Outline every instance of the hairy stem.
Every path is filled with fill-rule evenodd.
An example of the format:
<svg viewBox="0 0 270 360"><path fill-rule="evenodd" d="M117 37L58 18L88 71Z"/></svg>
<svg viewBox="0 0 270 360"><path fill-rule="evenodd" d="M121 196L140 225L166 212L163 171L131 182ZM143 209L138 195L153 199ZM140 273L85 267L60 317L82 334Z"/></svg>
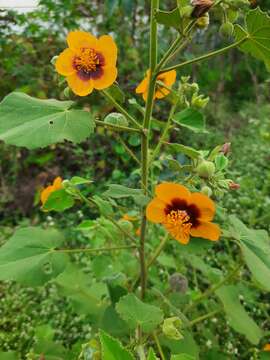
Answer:
<svg viewBox="0 0 270 360"><path fill-rule="evenodd" d="M141 138L141 183L143 191L147 196L148 188L148 159L149 137L149 132L152 113L153 108L154 98L156 79L154 76L154 74L157 62L157 24L154 17L159 5L159 0L151 0L151 17L150 40L150 50L149 59L150 67L149 72L150 70L148 93L144 118L143 125L143 129L144 131ZM140 237L140 258L141 298L143 299L145 296L147 276L147 272L145 262L145 247L146 225L147 223L145 211L145 205L142 210L141 234Z"/></svg>
<svg viewBox="0 0 270 360"><path fill-rule="evenodd" d="M117 250L128 249L137 248L137 246L136 245L132 245L126 246L122 245L124 246L111 247L107 248L106 247L98 248L91 248L73 249L54 249L53 252L68 253L93 253L100 252L113 251Z"/></svg>
<svg viewBox="0 0 270 360"><path fill-rule="evenodd" d="M159 72L159 74L169 71L179 69L185 66L195 63L203 61L215 56L220 55L240 45L245 42L248 38L249 37L247 34L247 36L236 42L230 45L218 50L213 51L209 53L193 59L191 60L186 61L182 63L174 65L170 67L164 69Z"/></svg>
<svg viewBox="0 0 270 360"><path fill-rule="evenodd" d="M113 124L105 123L104 121L96 120L95 121L96 125L98 126L107 127L111 129L112 130L118 131L131 132L141 133L141 130L136 128L127 127Z"/></svg>
<svg viewBox="0 0 270 360"><path fill-rule="evenodd" d="M110 93L106 90L102 90L101 93L114 105L116 109L120 112L132 123L138 128L140 129L142 128L141 126L134 117L129 114L114 98L114 97L110 95Z"/></svg>

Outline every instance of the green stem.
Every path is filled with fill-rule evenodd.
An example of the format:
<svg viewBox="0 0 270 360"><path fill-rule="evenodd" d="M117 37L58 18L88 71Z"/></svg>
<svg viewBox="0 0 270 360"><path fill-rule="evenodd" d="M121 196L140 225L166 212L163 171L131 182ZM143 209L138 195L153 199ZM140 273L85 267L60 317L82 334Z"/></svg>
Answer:
<svg viewBox="0 0 270 360"><path fill-rule="evenodd" d="M106 248L106 247L101 248L97 248L93 249L94 248L76 249L54 249L53 252L68 253L91 253L100 252L113 251L117 250L128 249L137 248L137 246L135 245L131 245L127 246L122 246Z"/></svg>
<svg viewBox="0 0 270 360"><path fill-rule="evenodd" d="M160 151L160 149L163 143L166 139L168 133L171 126L171 121L176 109L177 105L177 103L173 105L170 112L166 125L163 130L162 134L157 145L156 146L152 155L149 161L149 167L150 167L155 159L158 155Z"/></svg>
<svg viewBox="0 0 270 360"><path fill-rule="evenodd" d="M152 113L153 108L154 98L156 79L153 75L156 67L157 61L157 24L154 17L159 5L159 0L151 0L151 17L150 40L150 52L149 56L150 68L149 84L148 93L144 118L143 125L143 129L144 131L141 137L141 185L144 192L147 196L148 186L148 159L149 137L149 132ZM145 296L147 277L147 272L145 264L145 247L146 225L147 221L145 211L145 205L142 210L141 234L140 237L140 259L141 277L141 298L143 299Z"/></svg>
<svg viewBox="0 0 270 360"><path fill-rule="evenodd" d="M214 311L210 312L195 319L189 322L188 328L189 327L191 327L200 322L212 317L217 314L223 311L223 309L221 308L219 309L218 309Z"/></svg>
<svg viewBox="0 0 270 360"><path fill-rule="evenodd" d="M123 131L132 132L141 133L141 131L140 129L128 127L117 125L107 123L103 122L105 121L95 120L95 122L97 126L108 127L112 129L113 130L119 131Z"/></svg>
<svg viewBox="0 0 270 360"><path fill-rule="evenodd" d="M186 61L182 63L174 65L170 67L164 69L159 72L159 74L169 71L173 70L177 70L185 66L198 62L208 59L215 56L220 55L226 52L227 51L232 49L240 45L246 41L249 37L248 34L247 36L236 42L228 46L223 48L209 53L193 59L191 60Z"/></svg>
<svg viewBox="0 0 270 360"><path fill-rule="evenodd" d="M161 346L157 335L156 332L153 332L153 338L157 346L157 347L161 360L166 360L166 358L165 357Z"/></svg>
<svg viewBox="0 0 270 360"><path fill-rule="evenodd" d="M116 135L115 137L121 144L125 149L127 152L140 167L140 162L136 155L134 153L126 144L123 140L120 135Z"/></svg>
<svg viewBox="0 0 270 360"><path fill-rule="evenodd" d="M163 238L159 245L156 249L153 255L147 263L147 269L149 269L159 256L166 244L169 238L169 233L167 233Z"/></svg>
<svg viewBox="0 0 270 360"><path fill-rule="evenodd" d="M243 265L242 261L241 263L236 266L232 271L228 273L226 277L218 283L209 288L201 295L193 301L194 302L187 306L186 307L183 312L185 314L192 309L201 302L207 298L214 293L214 292L225 284L236 276Z"/></svg>
<svg viewBox="0 0 270 360"><path fill-rule="evenodd" d="M137 127L140 129L142 128L141 126L134 117L129 114L117 101L113 98L107 90L102 90L101 93L114 105L116 109L122 113L127 119Z"/></svg>

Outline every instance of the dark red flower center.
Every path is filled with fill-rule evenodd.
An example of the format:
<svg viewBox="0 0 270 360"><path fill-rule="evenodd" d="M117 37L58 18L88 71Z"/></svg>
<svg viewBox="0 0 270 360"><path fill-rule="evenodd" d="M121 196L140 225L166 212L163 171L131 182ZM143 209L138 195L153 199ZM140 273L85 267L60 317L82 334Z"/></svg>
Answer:
<svg viewBox="0 0 270 360"><path fill-rule="evenodd" d="M105 64L105 60L102 54L98 52L91 48L82 48L79 53L74 59L73 64L74 67L77 71L78 76L83 80L96 79L100 78L103 74L103 67Z"/></svg>
<svg viewBox="0 0 270 360"><path fill-rule="evenodd" d="M194 204L188 204L185 199L176 198L171 201L171 203L166 206L165 210L165 214L167 215L172 213L172 211L178 212L178 210L182 212L183 211L188 215L189 219L189 221L192 225L192 227L196 227L199 225L200 211L198 207Z"/></svg>

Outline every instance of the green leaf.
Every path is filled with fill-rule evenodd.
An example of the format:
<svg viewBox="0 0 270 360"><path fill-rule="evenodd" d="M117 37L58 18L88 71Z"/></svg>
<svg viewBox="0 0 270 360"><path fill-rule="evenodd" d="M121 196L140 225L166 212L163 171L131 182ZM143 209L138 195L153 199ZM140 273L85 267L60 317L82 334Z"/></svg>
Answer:
<svg viewBox="0 0 270 360"><path fill-rule="evenodd" d="M114 112L112 112L105 117L104 122L104 123L114 125L126 127L128 126L128 121L124 115L120 113Z"/></svg>
<svg viewBox="0 0 270 360"><path fill-rule="evenodd" d="M237 287L231 285L229 286L224 286L215 291L217 295L223 304L226 313L229 321L230 326L236 331L244 335L252 344L257 345L263 335L261 330L251 317L250 317L241 304L239 300L239 292Z"/></svg>
<svg viewBox="0 0 270 360"><path fill-rule="evenodd" d="M104 196L118 199L130 197L133 197L137 202L138 203L142 205L147 203L148 202L148 198L144 195L142 190L140 189L135 189L129 188L125 186L116 184L110 184L108 190L103 194Z"/></svg>
<svg viewBox="0 0 270 360"><path fill-rule="evenodd" d="M0 249L0 280L14 280L26 285L35 286L41 285L60 274L66 267L68 260L67 255L53 250L60 246L64 240L61 234L57 230L51 229L45 230L38 227L29 227L17 230L14 234Z"/></svg>
<svg viewBox="0 0 270 360"><path fill-rule="evenodd" d="M125 99L125 94L118 85L114 84L108 88L107 91L115 100L121 103L124 103ZM108 1L112 3L114 2L115 4L120 0L110 0Z"/></svg>
<svg viewBox="0 0 270 360"><path fill-rule="evenodd" d="M92 284L92 280L89 274L84 273L80 268L74 265L69 265L62 274L61 274L54 280L57 285L61 294L69 298L75 311L80 314L87 315L93 315L97 316L102 315L105 309L106 305L102 299L107 293L107 289L105 284L97 283Z"/></svg>
<svg viewBox="0 0 270 360"><path fill-rule="evenodd" d="M105 311L104 313L100 324L100 328L110 334L118 337L129 334L129 329L127 325L120 317L113 306L111 304Z"/></svg>
<svg viewBox="0 0 270 360"><path fill-rule="evenodd" d="M229 162L227 157L223 154L220 154L216 156L215 159L216 170L221 171L225 169L228 165L228 161Z"/></svg>
<svg viewBox="0 0 270 360"><path fill-rule="evenodd" d="M53 211L62 212L70 208L74 205L74 200L72 196L65 191L65 189L61 189L51 193L42 208L45 211Z"/></svg>
<svg viewBox="0 0 270 360"><path fill-rule="evenodd" d="M92 183L94 181L77 176L72 177L69 181L72 185L76 186L88 184Z"/></svg>
<svg viewBox="0 0 270 360"><path fill-rule="evenodd" d="M270 275L270 242L269 237L266 231L262 230L251 230L244 225L238 218L234 216L230 216L229 219L233 227L233 236L238 240L246 263L249 269L254 277L262 287L262 288L270 292L270 281L269 283Z"/></svg>
<svg viewBox="0 0 270 360"><path fill-rule="evenodd" d="M140 300L133 294L129 294L121 298L121 300L117 303L116 308L117 311L120 315L127 323L130 328L134 329L138 326L140 326L144 332L150 332L158 326L162 322L163 318L163 312L157 307L144 303Z"/></svg>
<svg viewBox="0 0 270 360"><path fill-rule="evenodd" d="M181 340L173 340L168 338L164 336L160 338L161 345L168 347L170 350L172 355L187 354L194 357L197 360L199 359L199 348L195 341L194 341L193 337L191 333L185 330L183 330L183 334L184 338Z"/></svg>
<svg viewBox="0 0 270 360"><path fill-rule="evenodd" d="M151 348L150 348L147 358L147 360L158 360L158 359L155 354L153 349Z"/></svg>
<svg viewBox="0 0 270 360"><path fill-rule="evenodd" d="M160 11L162 10L157 11L155 18L158 23L168 27L173 27L178 30L180 30L182 27L182 22L179 9L178 7L170 11Z"/></svg>
<svg viewBox="0 0 270 360"><path fill-rule="evenodd" d="M93 200L97 205L99 209L101 215L105 216L105 217L113 215L113 209L110 203L110 202L107 201L96 195L94 195L93 198Z"/></svg>
<svg viewBox="0 0 270 360"><path fill-rule="evenodd" d="M69 109L74 104L72 101L42 100L34 98L22 93L14 92L5 97L0 104L0 139L6 143L19 146L23 146L29 149L33 149L43 147L67 140L78 143L84 140L93 132L95 124L90 113L86 111Z"/></svg>
<svg viewBox="0 0 270 360"><path fill-rule="evenodd" d="M175 114L173 118L174 122L181 126L185 127L195 132L205 132L205 120L203 115L198 111L192 108L188 108L176 114Z"/></svg>
<svg viewBox="0 0 270 360"><path fill-rule="evenodd" d="M195 360L197 359L193 356L186 354L181 354L177 355L173 355L171 358L171 360Z"/></svg>
<svg viewBox="0 0 270 360"><path fill-rule="evenodd" d="M60 344L53 341L54 333L53 329L48 325L42 325L36 328L35 337L35 344L33 348L35 355L37 355L41 357L41 355L45 357L46 359L47 360L65 360L66 358L67 352L65 348Z"/></svg>
<svg viewBox="0 0 270 360"><path fill-rule="evenodd" d="M191 147L185 146L181 144L173 143L164 143L166 144L176 152L178 153L179 152L184 154L192 159L196 159L201 156L200 152Z"/></svg>
<svg viewBox="0 0 270 360"><path fill-rule="evenodd" d="M270 70L270 18L267 13L262 11L258 8L250 11L249 12L246 17L246 26L244 30L240 25L235 25L235 36L236 42L244 38L248 35L248 39L239 46L242 51L249 54L258 59L264 61L265 64L268 70Z"/></svg>
<svg viewBox="0 0 270 360"><path fill-rule="evenodd" d="M4 352L0 351L0 359L3 360L19 360L19 357L15 351Z"/></svg>
<svg viewBox="0 0 270 360"><path fill-rule="evenodd" d="M102 360L135 360L135 359L131 353L123 347L121 343L117 340L105 333L105 332L100 330L100 336L99 334L101 344L102 354Z"/></svg>

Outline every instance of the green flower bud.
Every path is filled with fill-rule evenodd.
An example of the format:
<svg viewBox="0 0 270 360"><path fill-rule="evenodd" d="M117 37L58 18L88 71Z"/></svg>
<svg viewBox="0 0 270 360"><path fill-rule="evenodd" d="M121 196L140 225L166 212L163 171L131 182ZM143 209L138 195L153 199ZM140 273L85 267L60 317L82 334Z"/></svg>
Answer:
<svg viewBox="0 0 270 360"><path fill-rule="evenodd" d="M65 91L63 92L65 97L68 98L70 98L70 89L71 88L67 87L63 90Z"/></svg>
<svg viewBox="0 0 270 360"><path fill-rule="evenodd" d="M172 317L164 320L164 322L162 326L162 330L166 337L167 337L174 340L178 340L183 339L183 336L179 330L180 327L181 329L182 321L177 317Z"/></svg>
<svg viewBox="0 0 270 360"><path fill-rule="evenodd" d="M58 57L59 56L53 56L50 61L51 64L54 65L55 65L56 61Z"/></svg>
<svg viewBox="0 0 270 360"><path fill-rule="evenodd" d="M205 108L209 101L209 97L205 97L202 95L195 95L195 94L192 96L191 105L196 108L201 109Z"/></svg>
<svg viewBox="0 0 270 360"><path fill-rule="evenodd" d="M186 18L190 18L193 11L193 7L189 5L187 5L180 9L181 15L181 16Z"/></svg>
<svg viewBox="0 0 270 360"><path fill-rule="evenodd" d="M207 186L203 186L201 190L201 194L202 193L207 196L210 197L212 196L212 192L211 188L210 188Z"/></svg>
<svg viewBox="0 0 270 360"><path fill-rule="evenodd" d="M227 22L222 24L219 30L220 35L226 38L232 36L234 32L234 26L231 22Z"/></svg>
<svg viewBox="0 0 270 360"><path fill-rule="evenodd" d="M108 114L104 120L105 123L113 125L124 126L128 126L128 122L126 118L123 114L114 112L109 114Z"/></svg>
<svg viewBox="0 0 270 360"><path fill-rule="evenodd" d="M199 18L198 19L196 23L196 26L200 29L205 29L209 26L210 20L209 15L207 12L205 15Z"/></svg>
<svg viewBox="0 0 270 360"><path fill-rule="evenodd" d="M197 173L200 177L208 179L209 178L213 176L215 172L215 166L213 162L205 160L204 160L197 166L196 171Z"/></svg>

